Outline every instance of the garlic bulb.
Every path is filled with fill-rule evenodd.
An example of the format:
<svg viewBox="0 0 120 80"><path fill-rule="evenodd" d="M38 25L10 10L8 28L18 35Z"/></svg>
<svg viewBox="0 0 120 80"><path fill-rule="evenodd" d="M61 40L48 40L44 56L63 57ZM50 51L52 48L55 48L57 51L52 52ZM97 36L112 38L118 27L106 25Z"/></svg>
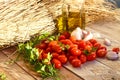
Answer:
<svg viewBox="0 0 120 80"><path fill-rule="evenodd" d="M93 38L93 34L92 33L88 31L86 36L84 36L84 40L86 41L92 39Z"/></svg>
<svg viewBox="0 0 120 80"><path fill-rule="evenodd" d="M81 40L83 37L82 31L78 26L76 29L72 31L71 36L73 36L77 39L75 40Z"/></svg>

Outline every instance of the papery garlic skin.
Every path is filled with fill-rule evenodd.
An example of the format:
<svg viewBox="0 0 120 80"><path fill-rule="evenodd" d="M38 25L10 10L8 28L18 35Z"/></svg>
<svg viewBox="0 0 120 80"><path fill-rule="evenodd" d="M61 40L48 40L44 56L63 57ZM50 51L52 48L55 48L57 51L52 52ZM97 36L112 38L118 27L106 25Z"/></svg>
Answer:
<svg viewBox="0 0 120 80"><path fill-rule="evenodd" d="M87 41L93 38L93 34L91 32L87 32L87 34L84 38L85 41Z"/></svg>
<svg viewBox="0 0 120 80"><path fill-rule="evenodd" d="M116 60L120 57L119 56L116 52L110 51L108 51L106 55L106 58L110 60Z"/></svg>
<svg viewBox="0 0 120 80"><path fill-rule="evenodd" d="M83 38L83 34L81 29L78 27L76 29L72 31L71 36L73 36L77 39L75 40L81 40Z"/></svg>
<svg viewBox="0 0 120 80"><path fill-rule="evenodd" d="M109 39L105 38L104 40L104 44L108 46L111 46L111 41Z"/></svg>

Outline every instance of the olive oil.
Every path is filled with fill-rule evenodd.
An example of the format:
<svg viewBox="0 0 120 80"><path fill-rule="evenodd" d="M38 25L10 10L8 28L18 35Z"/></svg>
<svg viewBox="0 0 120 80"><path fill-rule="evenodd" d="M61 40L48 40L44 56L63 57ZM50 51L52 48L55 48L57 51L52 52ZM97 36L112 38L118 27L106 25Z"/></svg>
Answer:
<svg viewBox="0 0 120 80"><path fill-rule="evenodd" d="M85 22L83 18L85 18L82 16L84 15L79 12L69 12L69 15L67 19L67 26L69 31L70 29L70 31L76 28L76 27L80 27L82 29L86 28L85 27L84 23L85 25L84 21Z"/></svg>
<svg viewBox="0 0 120 80"><path fill-rule="evenodd" d="M60 31L60 33L64 31L71 31L77 27L80 27L81 29L85 29L85 13L84 9L79 10L81 11L73 11L75 10L71 11L63 10L62 13L62 15L58 16L57 19L57 26L56 24L58 31L59 33Z"/></svg>

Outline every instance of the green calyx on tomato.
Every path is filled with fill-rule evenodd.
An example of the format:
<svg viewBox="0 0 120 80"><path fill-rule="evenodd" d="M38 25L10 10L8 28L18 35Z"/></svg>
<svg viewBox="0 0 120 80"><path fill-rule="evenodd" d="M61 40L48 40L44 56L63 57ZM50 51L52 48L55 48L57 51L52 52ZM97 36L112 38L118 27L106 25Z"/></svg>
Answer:
<svg viewBox="0 0 120 80"><path fill-rule="evenodd" d="M97 50L97 48L95 47L91 47L91 49L90 50L86 49L82 52L86 55L92 54L90 53L92 52L96 52Z"/></svg>
<svg viewBox="0 0 120 80"><path fill-rule="evenodd" d="M90 52L92 53L86 56L88 61L91 61L96 59L96 52Z"/></svg>

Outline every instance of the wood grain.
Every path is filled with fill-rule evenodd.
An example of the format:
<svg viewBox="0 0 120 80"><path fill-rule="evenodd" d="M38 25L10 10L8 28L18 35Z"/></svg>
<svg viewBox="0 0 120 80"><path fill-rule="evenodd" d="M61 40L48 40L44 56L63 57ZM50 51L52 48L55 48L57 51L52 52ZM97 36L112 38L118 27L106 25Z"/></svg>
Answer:
<svg viewBox="0 0 120 80"><path fill-rule="evenodd" d="M0 53L0 58L1 56L0 61L0 73L4 73L7 77L7 80L36 80L34 78L27 73L25 73L27 72L22 69L16 64L8 64L10 60L10 59L1 52Z"/></svg>

